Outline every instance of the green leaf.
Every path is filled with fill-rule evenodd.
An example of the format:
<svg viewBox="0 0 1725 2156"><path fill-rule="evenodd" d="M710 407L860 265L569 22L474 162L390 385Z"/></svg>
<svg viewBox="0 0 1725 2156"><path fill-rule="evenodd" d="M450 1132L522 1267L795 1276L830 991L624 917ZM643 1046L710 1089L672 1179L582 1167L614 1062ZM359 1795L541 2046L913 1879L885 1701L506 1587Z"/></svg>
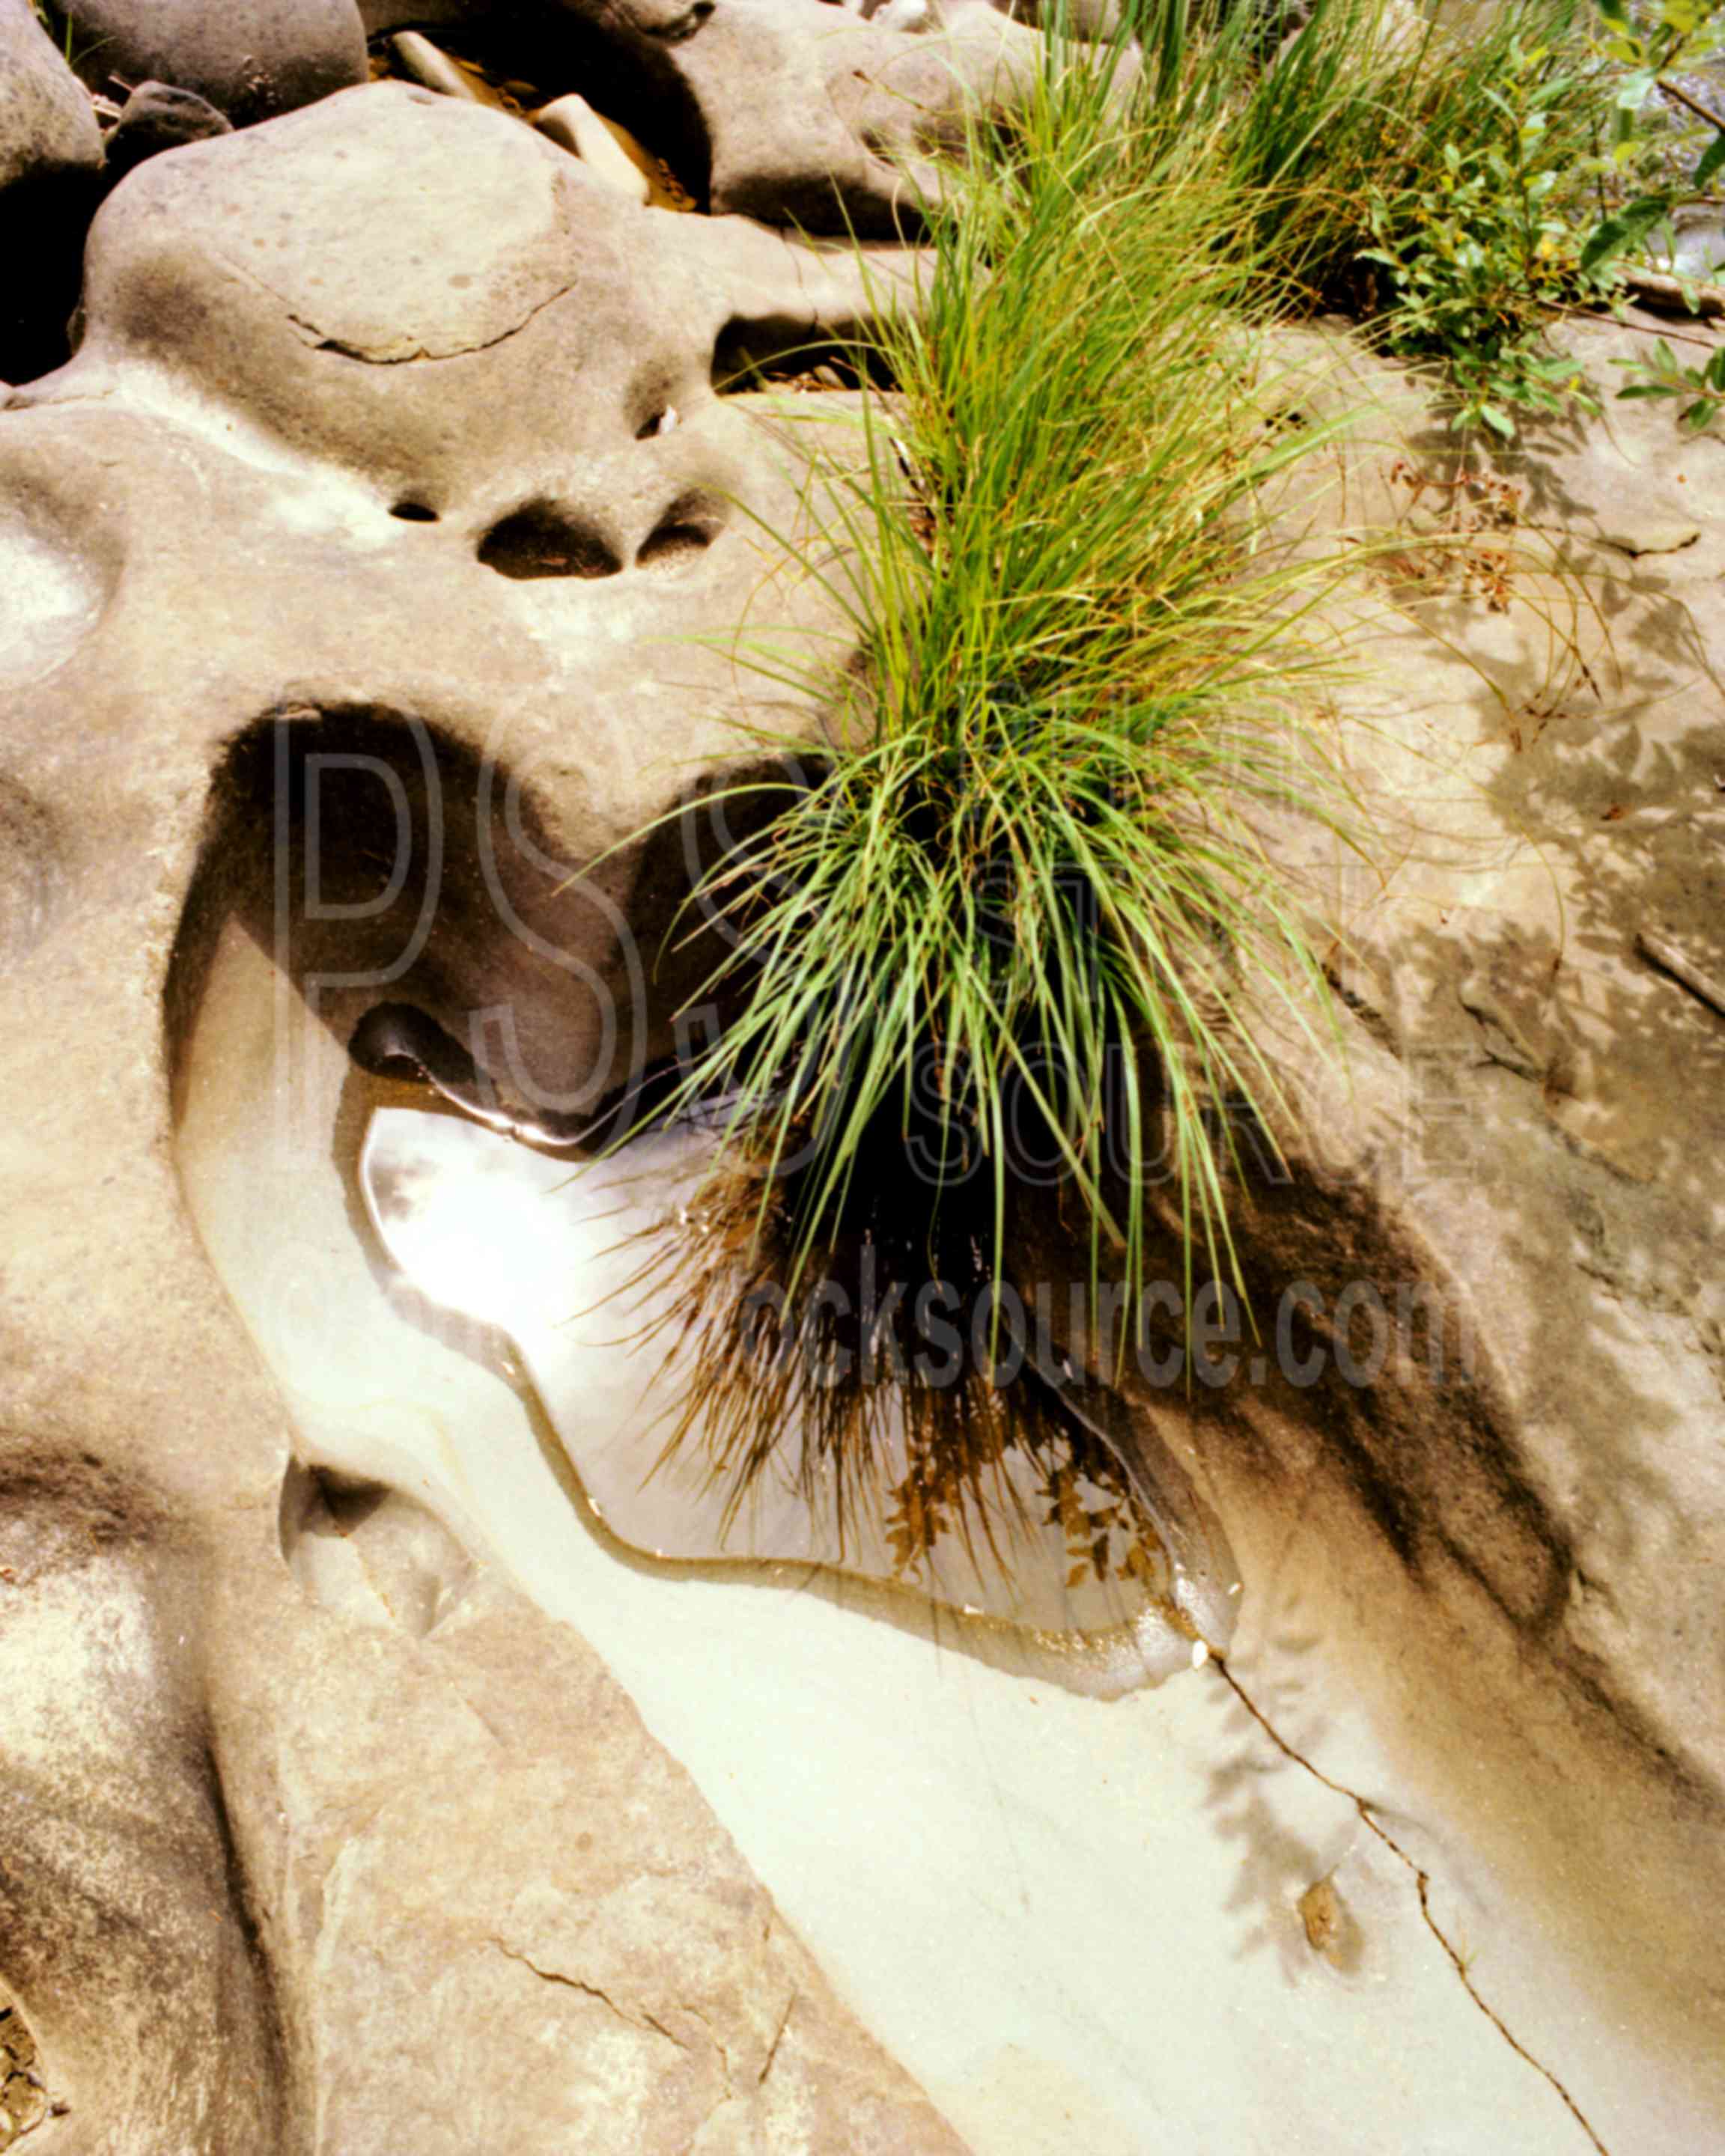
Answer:
<svg viewBox="0 0 1725 2156"><path fill-rule="evenodd" d="M1722 344L1712 355L1702 377L1707 386L1716 390L1725 390L1725 344Z"/></svg>
<svg viewBox="0 0 1725 2156"><path fill-rule="evenodd" d="M1717 407L1710 401L1700 401L1686 408L1681 415L1681 423L1686 429L1692 433L1698 433L1705 430L1711 424Z"/></svg>
<svg viewBox="0 0 1725 2156"><path fill-rule="evenodd" d="M1588 236L1580 254L1580 267L1584 273L1639 244L1669 212L1669 198L1661 195L1638 198L1614 216L1603 220Z"/></svg>
<svg viewBox="0 0 1725 2156"><path fill-rule="evenodd" d="M1619 390L1617 396L1620 400L1643 398L1664 398L1678 395L1681 392L1676 385L1661 382L1644 382L1627 386Z"/></svg>
<svg viewBox="0 0 1725 2156"><path fill-rule="evenodd" d="M1513 439L1516 432L1512 418L1496 404L1486 403L1479 406L1479 417L1485 424L1506 439Z"/></svg>
<svg viewBox="0 0 1725 2156"><path fill-rule="evenodd" d="M1692 177L1692 185L1698 191L1706 187L1725 162L1725 130L1717 133L1698 162Z"/></svg>

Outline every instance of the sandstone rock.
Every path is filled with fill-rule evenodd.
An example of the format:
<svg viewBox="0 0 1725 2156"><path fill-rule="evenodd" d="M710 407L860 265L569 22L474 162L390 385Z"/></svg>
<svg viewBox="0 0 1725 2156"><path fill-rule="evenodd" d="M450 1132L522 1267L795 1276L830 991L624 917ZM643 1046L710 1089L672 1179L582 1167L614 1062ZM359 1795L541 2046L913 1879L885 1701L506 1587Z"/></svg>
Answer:
<svg viewBox="0 0 1725 2156"><path fill-rule="evenodd" d="M719 344L857 321L861 276L754 226L649 215L516 121L400 85L378 85L149 162L111 196L97 221L80 354L0 416L1 914L8 1400L0 1443L1 1953L82 2147L138 2151L465 2150L501 2136L521 2150L951 2151L957 2144L923 2096L839 2006L687 1779L659 1747L589 1650L527 1607L405 1488L309 1479L291 1464L280 1408L201 1251L172 1166L171 1063L202 995L210 947L270 882L277 745L305 777L326 746L362 790L321 794L331 891L366 875L363 790L403 772L450 867L447 915L417 987L455 1024L465 946L542 976L522 1043L564 1086L593 1047L581 989L624 960L624 896L672 903L685 876L677 849L619 859L615 886L573 890L563 867L606 845L738 752L731 718L761 711L752 675L686 633L770 618L830 635L834 603L787 572L786 535L814 512L814 444L711 388ZM557 542L614 572L540 574Z"/></svg>
<svg viewBox="0 0 1725 2156"><path fill-rule="evenodd" d="M85 228L95 204L102 149L100 131L88 97L40 24L28 0L0 0L0 74L7 90L0 110L0 246L8 265L4 295L0 299L0 375L24 379L56 363L65 354L65 325L77 298L79 255Z"/></svg>
<svg viewBox="0 0 1725 2156"><path fill-rule="evenodd" d="M106 143L107 170L111 184L151 157L230 131L230 123L222 113L197 93L152 81L141 84L130 95Z"/></svg>
<svg viewBox="0 0 1725 2156"><path fill-rule="evenodd" d="M1024 91L1043 46L1040 32L980 0L957 0L940 28L896 28L816 0L632 0L616 7L593 0L557 0L583 62L580 87L602 110L660 153L707 206L817 234L893 237L919 222L919 203L937 198L942 182L927 149L962 140L966 111L1008 106ZM498 34L519 20L509 0L444 0L434 19ZM403 0L376 0L367 18L372 32L428 17Z"/></svg>
<svg viewBox="0 0 1725 2156"><path fill-rule="evenodd" d="M282 113L367 80L365 37L354 0L68 0L64 11L74 28L74 49L97 80L112 74L131 81L153 80L203 96L238 126Z"/></svg>
<svg viewBox="0 0 1725 2156"><path fill-rule="evenodd" d="M280 1735L243 1789L249 1856L276 1885L266 1922L273 1967L303 2015L304 2072L320 2087L326 2133L352 2156L393 2156L405 2138L436 2156L470 2148L487 2098L522 2152L780 2147L793 2118L814 2149L955 2152L957 2147L903 2079L845 2024L826 1986L713 1825L688 1778L656 1747L592 1652L490 1579L470 1585L418 1645L392 1626L359 1635L328 1623L307 1634L299 1667L247 1706ZM366 1563L364 1523L352 1537Z"/></svg>
<svg viewBox="0 0 1725 2156"><path fill-rule="evenodd" d="M0 1799L8 1859L0 1892L7 1980L23 2001L51 2080L114 2147L196 2146L212 2120L247 2147L274 2148L280 2082L267 1977L256 1960L244 1909L229 1897L227 1817L212 1775L195 1645L198 1558L190 1539L146 1489L12 1429L6 1435L0 1525L0 1661L7 1707L8 1755Z"/></svg>
<svg viewBox="0 0 1725 2156"><path fill-rule="evenodd" d="M40 24L28 0L0 0L0 53L8 85L8 100L0 111L0 192L8 192L21 183L66 173L89 177L102 163L100 131L90 101Z"/></svg>
<svg viewBox="0 0 1725 2156"><path fill-rule="evenodd" d="M758 531L787 528L807 511L782 445L711 387L721 346L744 338L756 357L855 322L891 290L896 264L798 247L742 219L665 218L627 203L519 122L403 85L378 85L146 167L105 207L91 239L85 341L74 365L32 393L39 408L78 407L166 364L185 386L187 428L203 431L211 393L260 448L308 459L308 474L375 531L359 562L397 561L422 598L453 576L436 608L471 654L484 634L513 655L484 662L543 680L542 638L562 636L559 700L523 723L555 740L555 711L583 695L604 713L614 778L583 786L584 829L570 850L584 857L626 836L646 814L638 771L654 769L657 807L675 795L691 742L683 705L607 653L684 634L692 606L718 624L763 604ZM519 1055L564 1090L604 1032L588 989L571 995L568 966L506 933L495 952L512 973L538 973L543 991L521 998ZM589 896L535 899L583 915L580 941L604 971L634 963ZM711 716L697 729L717 749L747 682L713 660ZM655 1052L675 993L636 1040L633 1021L601 1060ZM290 573L265 523L256 531L259 574ZM819 594L806 582L780 617L791 632ZM653 865L614 859L613 897ZM452 975L432 998L440 1011L466 993ZM74 549L53 556L62 578L75 574ZM585 388L572 403L561 385L578 372Z"/></svg>
<svg viewBox="0 0 1725 2156"><path fill-rule="evenodd" d="M884 29L917 33L938 26L937 19L930 9L929 0L888 0L888 4L875 10L868 18Z"/></svg>
<svg viewBox="0 0 1725 2156"><path fill-rule="evenodd" d="M1316 1139L1280 1175L1255 1176L1239 1232L1264 1338L1208 1399L1144 1400L1188 1424L1251 1590L1296 1506L1304 1521L1298 1593L1332 1698L1378 1655L1403 1658L1379 1694L1400 1755L1404 1810L1472 1813L1505 1928L1521 1896L1542 1899L1571 1972L1599 1970L1657 1892L1660 1938L1625 1984L1645 2041L1680 2051L1704 2110L1721 2103L1717 2013L1675 1969L1706 1954L1693 1866L1725 1862L1725 1645L1717 1585L1725 1555L1725 1377L1711 1283L1725 1219L1725 1029L1705 988L1723 978L1716 656L1725 646L1717 580L1725 552L1725 483L1676 428L1625 407L1605 429L1502 456L1491 475L1532 521L1560 510L1564 533L1666 536L1676 549L1580 578L1542 572L1531 537L1501 611L1456 584L1377 624L1356 742L1377 846L1398 862L1389 887L1329 861L1322 906L1348 940L1348 1099L1289 1041L1285 1070L1317 1109ZM1374 410L1342 479L1349 503L1388 498L1387 476L1437 439L1417 389L1368 360ZM1567 2081L1607 2145L1641 2136L1676 2149L1694 2125L1647 2124L1609 2065L1569 2055ZM1566 2020L1528 1971L1540 1952L1529 1928L1504 1959L1521 1970L1512 2015L1507 1979L1491 1995L1536 2054L1561 2058ZM1637 333L1599 322L1568 331L1599 381ZM1348 1787L1373 1774L1358 1735L1307 1753ZM1269 1638L1232 1661L1247 1689L1276 1681ZM1388 1322L1350 1331L1334 1315L1381 1293ZM1309 1287L1318 1318L1291 1322L1283 1299L1293 1281ZM1514 547L1514 509L1480 544ZM1570 623L1574 643L1553 652L1551 606ZM1511 1830L1486 1786L1515 1791Z"/></svg>
<svg viewBox="0 0 1725 2156"><path fill-rule="evenodd" d="M576 1107L675 1040L697 952L655 966L720 810L698 798L743 765L734 720L818 737L819 696L768 690L743 634L854 660L814 425L713 390L729 346L770 350L857 321L870 304L856 263L736 218L670 219L620 199L518 123L400 86L355 90L249 133L186 148L135 174L102 213L79 356L0 415L0 1189L4 1189L7 1399L0 1469L1 1948L73 2132L119 2153L423 2149L940 2150L953 2144L932 2107L844 2015L707 1804L578 1637L489 1568L478 1518L506 1562L521 1514L481 1512L512 1464L411 1425L365 1328L392 1317L341 1207L342 1149L367 1098L342 1060L353 1017L381 990L491 1029L529 1102ZM1240 1221L1247 1279L1276 1300L1303 1280L1323 1308L1259 1382L1241 1342L1235 1382L1137 1400L1212 1492L1245 1563L1247 1620L1226 1668L1194 1680L1212 1713L1055 1719L1004 1679L929 1767L953 1718L923 1663L891 1663L875 1727L904 1743L878 1816L855 1790L799 1815L864 1653L768 1708L779 1784L755 1820L798 1823L841 1948L962 1843L999 1858L965 1875L938 1937L837 1957L906 2044L962 2003L941 1969L973 1929L1014 1950L976 1979L1019 1984L1051 2015L1056 1993L1126 2092L1088 2148L1166 2140L1161 2030L1232 2028L1250 1989L1263 2041L1239 2046L1181 2113L1184 2145L1323 2151L1457 2143L1439 2068L1410 2066L1427 2026L1396 2002L1440 1999L1502 2076L1476 2145L1574 2146L1580 2128L1511 2028L1623 2146L1686 2156L1715 2140L1724 2093L1714 1912L1724 1892L1717 1013L1635 954L1641 927L1696 980L1719 979L1718 774L1725 765L1705 685L1724 638L1725 488L1681 444L1625 421L1637 463L1596 442L1509 468L1597 534L1650 470L1700 535L1609 591L1619 677L1594 623L1575 632L1584 666L1553 684L1540 587L1503 613L1432 591L1385 629L1368 784L1396 874L1348 881L1290 847L1351 939L1350 1101L1294 1040L1285 1063L1317 1106L1314 1137ZM896 178L859 147L901 66L937 39L870 47L884 63L825 115L841 12L675 8L619 25L651 90L711 98L717 199L871 203L890 225ZM278 1385L242 1333L187 1204L172 1114L235 1146L271 1115L308 1122L243 1192L288 1342ZM1449 1358L1389 1360L1355 1382L1342 1299L1361 1284L1434 1294ZM295 1028L234 1021L215 954L238 949L320 1031L336 1082L300 1091ZM289 1409L351 1348L328 1457L291 1466ZM271 1243L314 1169L335 1188L336 1225L321 1241ZM1178 1724L1193 1745L1173 1830L1144 1765ZM1477 1912L1477 1992L1426 1926ZM704 1787L727 1804L740 1742L709 1721ZM1208 1865L1189 1940L1156 1918ZM1290 1827L1266 1793L1290 1780L1320 1825ZM962 9L978 53L1034 50ZM698 1664L728 1707L755 1665ZM994 2112L993 2147L1022 2145L1016 2091ZM829 588L798 571L795 542L820 535ZM1037 1960L1057 1913L1071 1951L1056 1972ZM629 845L644 818L683 808L659 844Z"/></svg>
<svg viewBox="0 0 1725 2156"><path fill-rule="evenodd" d="M956 7L946 27L911 31L855 19L813 0L721 0L717 6L698 5L669 27L638 6L608 18L627 40L639 80L649 70L672 77L696 113L707 151L706 192L715 210L739 212L811 232L889 234L918 223L918 203L938 199L942 182L926 149L961 139L966 111L1008 105L1026 88L1042 46L1040 33L981 3ZM645 136L651 131L624 105L619 116Z"/></svg>

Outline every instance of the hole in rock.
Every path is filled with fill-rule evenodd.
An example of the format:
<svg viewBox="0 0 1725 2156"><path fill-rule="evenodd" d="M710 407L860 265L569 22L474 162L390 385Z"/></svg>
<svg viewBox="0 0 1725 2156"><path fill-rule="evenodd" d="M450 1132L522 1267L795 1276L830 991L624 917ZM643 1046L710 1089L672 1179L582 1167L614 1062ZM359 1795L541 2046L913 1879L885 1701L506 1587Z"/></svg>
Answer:
<svg viewBox="0 0 1725 2156"><path fill-rule="evenodd" d="M480 13L443 3L439 6L370 10L388 19L370 38L373 72L413 80L392 43L393 31L417 24L467 80L480 104L497 106L521 121L568 91L578 90L599 113L626 127L664 165L698 204L705 204L710 186L711 146L705 121L690 88L660 47L661 40L620 37L603 18L587 19L563 8L505 12L503 19L449 20ZM697 0L696 6L671 24L667 44L696 29L711 12L712 0Z"/></svg>
<svg viewBox="0 0 1725 2156"><path fill-rule="evenodd" d="M413 500L404 500L393 506L389 513L396 519L409 522L435 523L439 521L438 511L424 504Z"/></svg>
<svg viewBox="0 0 1725 2156"><path fill-rule="evenodd" d="M839 344L810 342L805 326L786 314L738 316L723 328L716 341L710 371L711 384L717 394L728 395L789 387L808 392L848 391L870 386L889 391L898 385L885 354Z"/></svg>
<svg viewBox="0 0 1725 2156"><path fill-rule="evenodd" d="M590 526L550 504L535 504L511 515L489 531L478 550L480 562L500 574L516 579L569 577L595 580L619 573L624 564L611 545Z"/></svg>
<svg viewBox="0 0 1725 2156"><path fill-rule="evenodd" d="M716 0L693 0L693 3L683 14L659 29L656 33L665 44L680 43L696 35L714 13Z"/></svg>
<svg viewBox="0 0 1725 2156"><path fill-rule="evenodd" d="M407 1493L373 1480L293 1464L284 1481L280 1505L280 1546L294 1578L311 1599L359 1623L398 1629L423 1638L456 1605L473 1581L475 1565L457 1541L434 1516Z"/></svg>
<svg viewBox="0 0 1725 2156"><path fill-rule="evenodd" d="M690 562L709 548L717 532L714 526L691 519L675 519L661 523L643 544L635 559L638 568L673 568Z"/></svg>

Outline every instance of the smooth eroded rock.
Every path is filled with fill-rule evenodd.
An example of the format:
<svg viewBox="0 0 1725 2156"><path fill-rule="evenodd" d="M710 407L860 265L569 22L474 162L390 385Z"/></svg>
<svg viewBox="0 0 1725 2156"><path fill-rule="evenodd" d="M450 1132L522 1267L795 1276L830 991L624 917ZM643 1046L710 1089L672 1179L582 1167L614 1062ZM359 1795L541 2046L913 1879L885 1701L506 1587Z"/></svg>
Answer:
<svg viewBox="0 0 1725 2156"><path fill-rule="evenodd" d="M107 143L107 167L110 182L116 182L147 158L230 131L230 121L208 100L196 92L150 80L140 85L129 96Z"/></svg>
<svg viewBox="0 0 1725 2156"><path fill-rule="evenodd" d="M173 1096L195 1088L177 1052L212 993L208 951L269 916L279 839L352 927L388 832L413 850L399 898L434 927L403 985L456 1025L497 998L519 1005L521 1050L553 1088L580 1085L613 972L636 967L644 1025L666 1024L676 992L641 970L629 923L687 891L680 839L582 875L598 854L737 753L737 718L810 726L810 704L769 703L723 642L752 613L832 634L831 601L798 586L792 540L809 518L817 444L712 388L720 342L855 322L866 303L860 273L739 221L664 218L623 200L519 121L383 85L149 161L113 193L100 218L79 356L0 413L0 1185L6 1218L5 1414L0 1420L0 1961L72 2110L68 2147L272 2156L321 2143L347 2156L516 2150L952 2153L940 2115L827 1989L706 1804L584 1645L490 1578L413 1473L307 1484L274 1392L199 1245L173 1163ZM342 1317L310 1266L275 1283L314 1366ZM290 933L280 983L328 957ZM415 934L392 899L366 935ZM259 1045L223 1026L233 1067Z"/></svg>
<svg viewBox="0 0 1725 2156"><path fill-rule="evenodd" d="M271 117L367 80L366 38L354 0L64 0L80 66L99 78L114 74L128 81L155 80L197 92L239 126Z"/></svg>

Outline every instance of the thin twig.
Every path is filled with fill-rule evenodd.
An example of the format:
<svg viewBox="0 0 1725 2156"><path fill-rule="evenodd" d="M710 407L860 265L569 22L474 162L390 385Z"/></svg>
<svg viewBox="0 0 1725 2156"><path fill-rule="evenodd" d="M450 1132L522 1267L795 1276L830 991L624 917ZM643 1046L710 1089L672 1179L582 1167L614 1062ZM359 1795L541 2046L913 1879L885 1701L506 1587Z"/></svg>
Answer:
<svg viewBox="0 0 1725 2156"><path fill-rule="evenodd" d="M1683 105L1702 120L1722 133L1725 133L1725 118L1715 113L1676 82L1661 77L1656 85L1664 95Z"/></svg>
<svg viewBox="0 0 1725 2156"><path fill-rule="evenodd" d="M1541 304L1543 312L1556 317L1598 322L1614 319L1598 307L1542 300ZM1702 336L1667 328L1659 332L1671 341L1689 343L1710 351L1717 349L1717 339L1712 336ZM1626 322L1622 325L1641 335L1652 335L1653 331L1633 322Z"/></svg>
<svg viewBox="0 0 1725 2156"><path fill-rule="evenodd" d="M1725 288L1708 284L1697 283L1638 266L1620 265L1622 280L1640 305L1656 311L1680 312L1703 319L1725 317Z"/></svg>
<svg viewBox="0 0 1725 2156"><path fill-rule="evenodd" d="M1637 931L1635 941L1638 950L1654 966L1676 980L1697 999L1722 1016L1725 1016L1725 986L1707 973L1692 955L1667 936L1645 927Z"/></svg>

